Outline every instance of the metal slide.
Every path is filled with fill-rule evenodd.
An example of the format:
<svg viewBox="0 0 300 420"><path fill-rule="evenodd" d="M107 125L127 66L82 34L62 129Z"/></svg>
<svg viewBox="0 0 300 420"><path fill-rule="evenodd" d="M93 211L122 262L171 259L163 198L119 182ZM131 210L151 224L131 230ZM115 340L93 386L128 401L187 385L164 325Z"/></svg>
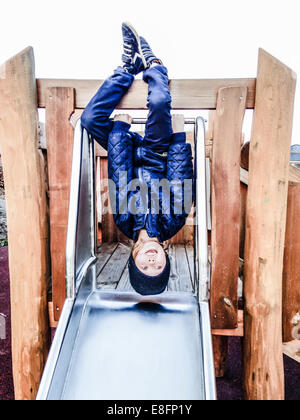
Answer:
<svg viewBox="0 0 300 420"><path fill-rule="evenodd" d="M214 369L208 301L209 272L207 233L206 180L204 120L200 117L185 121L190 124L195 124L195 166L196 188L195 261L196 293L167 292L154 296L141 296L135 293L98 290L96 286L96 249L94 155L93 141L78 122L75 130L66 255L66 288L67 296L45 368L37 396L38 400L210 400L216 399ZM133 123L139 123L143 120L135 119Z"/></svg>

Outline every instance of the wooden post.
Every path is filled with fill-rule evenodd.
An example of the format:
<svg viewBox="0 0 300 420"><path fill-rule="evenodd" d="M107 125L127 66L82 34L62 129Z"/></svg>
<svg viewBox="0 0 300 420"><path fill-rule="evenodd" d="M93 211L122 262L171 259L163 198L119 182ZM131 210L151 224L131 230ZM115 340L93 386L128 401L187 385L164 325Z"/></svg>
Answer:
<svg viewBox="0 0 300 420"><path fill-rule="evenodd" d="M15 395L16 400L30 400L35 398L48 351L49 343L49 334L47 304L47 284L49 280L49 254L46 191L42 155L38 148L37 127L38 123L37 114L37 98L33 49L29 47L5 63L0 70L0 107L1 111L0 126L0 145L4 171L7 211L9 251L9 262L11 297L12 352Z"/></svg>
<svg viewBox="0 0 300 420"><path fill-rule="evenodd" d="M216 378L220 378L224 376L226 371L227 362L228 356L228 336L212 335L213 350L214 358L214 362L215 374Z"/></svg>
<svg viewBox="0 0 300 420"><path fill-rule="evenodd" d="M300 169L299 172L299 182L289 182L287 213L286 233L285 242L283 278L283 341L288 342L296 339L300 339Z"/></svg>
<svg viewBox="0 0 300 420"><path fill-rule="evenodd" d="M247 202L245 252L244 283L245 306L244 375L243 381L246 400L263 400L284 399L284 380L282 346L282 277L289 167L289 161L296 76L290 69L260 48L259 52L255 107L250 147L248 193Z"/></svg>
<svg viewBox="0 0 300 420"><path fill-rule="evenodd" d="M212 173L212 255L211 296L211 321L213 329L232 329L238 327L238 291L239 253L240 199L240 150L241 132L248 89L240 87L228 87L219 90L213 130Z"/></svg>
<svg viewBox="0 0 300 420"><path fill-rule="evenodd" d="M69 197L71 173L74 130L69 121L70 117L74 110L75 93L73 88L54 87L49 89L46 107L46 127L47 149L48 171L49 187L50 209L50 223L52 283L53 319L58 322L65 299L65 253L68 217Z"/></svg>

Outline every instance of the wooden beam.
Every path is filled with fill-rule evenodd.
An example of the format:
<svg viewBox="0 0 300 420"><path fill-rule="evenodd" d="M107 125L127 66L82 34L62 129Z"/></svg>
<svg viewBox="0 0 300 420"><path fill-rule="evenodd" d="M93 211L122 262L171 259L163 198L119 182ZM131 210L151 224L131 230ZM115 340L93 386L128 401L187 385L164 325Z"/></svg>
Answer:
<svg viewBox="0 0 300 420"><path fill-rule="evenodd" d="M238 310L238 327L234 329L212 329L212 335L221 336L227 336L243 337L244 335L244 320L243 322L244 316L244 311L242 310Z"/></svg>
<svg viewBox="0 0 300 420"><path fill-rule="evenodd" d="M225 375L228 356L228 337L243 337L244 333L243 326L243 310L238 310L238 327L234 329L212 329L213 348L214 356L214 361L215 373L216 377L222 377Z"/></svg>
<svg viewBox="0 0 300 420"><path fill-rule="evenodd" d="M239 87L221 88L218 95L218 100L213 132L212 171L211 185L212 193L212 261L211 288L211 323L213 329L232 329L237 327L238 303L237 288L239 265L239 248L240 204L240 146L241 132L248 89Z"/></svg>
<svg viewBox="0 0 300 420"><path fill-rule="evenodd" d="M242 182L240 182L240 225L239 252L239 256L243 261L244 259L244 254L245 238L246 218L246 213L247 193L248 189L246 185ZM242 273L241 273L243 276L243 269L242 267Z"/></svg>
<svg viewBox="0 0 300 420"><path fill-rule="evenodd" d="M288 342L300 337L300 182L289 182L287 209L285 245L284 255L283 276L283 341Z"/></svg>
<svg viewBox="0 0 300 420"><path fill-rule="evenodd" d="M249 160L249 179L246 218L246 228L244 282L245 308L244 371L243 381L246 400L277 400L284 399L284 380L282 346L282 276L289 166L289 162L296 77L293 71L260 48L259 53L255 104Z"/></svg>
<svg viewBox="0 0 300 420"><path fill-rule="evenodd" d="M297 168L292 165L290 165L289 168L289 177L288 175L289 182L294 182L299 183L300 181L300 169ZM248 185L248 171L242 168L240 168L240 180L243 184Z"/></svg>
<svg viewBox="0 0 300 420"><path fill-rule="evenodd" d="M251 78L239 79L208 79L170 80L170 88L172 99L172 109L216 109L217 94L218 90L223 87L232 86L246 87L248 90L247 102L246 107L250 109L254 108L255 88L256 79ZM103 82L103 80L83 80L61 79L37 79L38 97L38 105L40 109L46 107L47 89L51 87L73 87L76 91L76 97L75 108L84 109ZM146 109L148 86L144 81L136 79L126 95L117 107L119 109Z"/></svg>
<svg viewBox="0 0 300 420"><path fill-rule="evenodd" d="M291 182L295 182L299 183L300 181L300 169L296 167L291 164L290 163L289 172L289 181Z"/></svg>
<svg viewBox="0 0 300 420"><path fill-rule="evenodd" d="M52 302L48 302L49 321L49 324L50 328L57 328L58 324L58 320L57 322L54 318L54 311L53 302L51 301Z"/></svg>
<svg viewBox="0 0 300 420"><path fill-rule="evenodd" d="M220 378L224 376L226 371L228 356L228 336L213 335L212 337L213 349L214 363L215 373L216 378Z"/></svg>
<svg viewBox="0 0 300 420"><path fill-rule="evenodd" d="M242 146L241 151L241 182L248 185L248 176L249 162L249 158L250 142L247 142ZM294 182L300 182L300 169L296 167L291 163L290 162L289 171L289 181Z"/></svg>
<svg viewBox="0 0 300 420"><path fill-rule="evenodd" d="M0 70L0 108L1 112L0 125L0 142L1 154L4 170L8 228L9 248L9 262L11 297L12 356L15 396L16 400L31 400L35 398L47 356L50 339L48 321L47 298L47 287L49 280L49 238L47 214L46 185L44 174L44 164L41 152L38 148L37 128L38 124L37 113L37 98L33 49L29 47L5 63Z"/></svg>
<svg viewBox="0 0 300 420"><path fill-rule="evenodd" d="M68 219L69 197L71 174L74 130L69 121L70 117L74 110L74 105L75 97L73 88L54 87L48 90L48 97L46 103L46 127L47 149L48 173L50 208L50 223L52 283L53 319L58 322L65 299L65 253Z"/></svg>

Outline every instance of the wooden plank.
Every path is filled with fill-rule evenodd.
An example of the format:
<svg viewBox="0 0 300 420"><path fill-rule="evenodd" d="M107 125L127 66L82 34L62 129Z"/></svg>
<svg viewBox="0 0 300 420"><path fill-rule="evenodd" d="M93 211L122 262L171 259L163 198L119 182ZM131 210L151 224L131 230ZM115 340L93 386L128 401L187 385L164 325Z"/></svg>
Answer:
<svg viewBox="0 0 300 420"><path fill-rule="evenodd" d="M190 274L191 278L191 281L193 286L193 290L195 290L194 277L194 250L193 246L190 246L186 244L185 247L186 255L189 267Z"/></svg>
<svg viewBox="0 0 300 420"><path fill-rule="evenodd" d="M167 250L170 261L170 275L167 290L179 290L179 277L177 271L176 263L175 246L173 243L168 246L168 250Z"/></svg>
<svg viewBox="0 0 300 420"><path fill-rule="evenodd" d="M240 240L239 249L239 254L240 258L244 259L244 251L245 239L246 219L246 213L247 193L247 185L241 182L240 185L240 235L239 242Z"/></svg>
<svg viewBox="0 0 300 420"><path fill-rule="evenodd" d="M209 110L208 124L205 136L206 142L207 143L211 143L213 142L214 130L214 124L216 113L216 111L215 110L211 110L210 112Z"/></svg>
<svg viewBox="0 0 300 420"><path fill-rule="evenodd" d="M95 192L96 210L96 218L97 228L102 222L102 210L101 189L101 184L100 171L101 159L100 157L96 157L95 162L96 166L95 173L95 188L96 194Z"/></svg>
<svg viewBox="0 0 300 420"><path fill-rule="evenodd" d="M289 174L288 179L289 177L289 182L300 182L300 170L292 165L290 165L289 168ZM248 185L248 171L242 168L240 168L240 181L244 183L246 185Z"/></svg>
<svg viewBox="0 0 300 420"><path fill-rule="evenodd" d="M176 260L177 270L180 280L180 291L184 291L191 292L193 291L193 287L191 275L189 266L185 249L185 246L177 244L176 243L175 248Z"/></svg>
<svg viewBox="0 0 300 420"><path fill-rule="evenodd" d="M123 273L117 286L117 290L119 291L134 292L135 292L132 286L131 285L129 278L129 272L128 265L126 265L126 267Z"/></svg>
<svg viewBox="0 0 300 420"><path fill-rule="evenodd" d="M226 336L213 335L212 338L213 348L214 362L215 374L216 378L219 378L224 376L226 371L228 355L228 337Z"/></svg>
<svg viewBox="0 0 300 420"><path fill-rule="evenodd" d="M292 165L290 165L289 170L289 181L292 182L300 182L300 169Z"/></svg>
<svg viewBox="0 0 300 420"><path fill-rule="evenodd" d="M240 168L240 180L243 184L247 186L248 184L248 171L242 168Z"/></svg>
<svg viewBox="0 0 300 420"><path fill-rule="evenodd" d="M131 252L131 247L127 245L119 243L116 249L100 273L97 279L97 286L102 289L115 289L122 275L125 268Z"/></svg>
<svg viewBox="0 0 300 420"><path fill-rule="evenodd" d="M246 185L248 185L248 173L249 161L249 157L250 141L243 146L243 147L241 151L241 159L240 178L241 182L242 182ZM300 182L300 169L290 164L289 167L289 181L294 182Z"/></svg>
<svg viewBox="0 0 300 420"><path fill-rule="evenodd" d="M287 208L287 209L285 244L283 271L283 341L287 342L296 339L296 334L300 334L300 182L289 182Z"/></svg>
<svg viewBox="0 0 300 420"><path fill-rule="evenodd" d="M250 141L248 141L242 146L241 151L241 160L240 164L241 168L245 169L247 172L249 168L249 155L250 145Z"/></svg>
<svg viewBox="0 0 300 420"><path fill-rule="evenodd" d="M231 329L237 327L238 301L237 291L239 252L240 202L240 142L242 125L244 116L247 93L247 88L233 87L219 89L218 101L214 124L214 132L212 160L212 176L211 180L212 196L212 262L211 285L211 318L212 328L221 328Z"/></svg>
<svg viewBox="0 0 300 420"><path fill-rule="evenodd" d="M49 324L50 328L52 328L56 329L58 325L58 320L57 322L54 318L54 314L53 303L51 300L49 303L48 301L48 306L49 320Z"/></svg>
<svg viewBox="0 0 300 420"><path fill-rule="evenodd" d="M289 342L285 343L283 343L283 353L299 363L300 363L300 339L296 340L293 340Z"/></svg>
<svg viewBox="0 0 300 420"><path fill-rule="evenodd" d="M249 178L246 221L244 284L245 306L244 374L243 383L246 400L277 400L284 399L284 380L282 346L282 277L289 167L289 162L296 77L293 71L260 48L259 53L256 95L249 160Z"/></svg>
<svg viewBox="0 0 300 420"><path fill-rule="evenodd" d="M184 245L171 244L168 249L168 254L170 259L171 269L170 278L168 286L168 291L184 291L188 292L193 291L193 287L188 263Z"/></svg>
<svg viewBox="0 0 300 420"><path fill-rule="evenodd" d="M46 181L44 175L44 164L41 152L38 148L37 128L38 124L37 113L37 98L33 50L30 46L5 63L0 69L0 108L1 112L0 125L0 140L1 156L4 172L7 213L9 248L9 262L11 297L12 356L15 396L16 400L33 400L36 395L47 356L50 339L48 320L47 297L47 285L49 281L49 238L47 212L46 187Z"/></svg>
<svg viewBox="0 0 300 420"><path fill-rule="evenodd" d="M46 100L46 127L47 149L48 173L50 213L50 238L52 277L52 297L54 313L53 316L55 321L59 320L65 299L65 252L68 220L69 198L71 175L74 129L69 122L70 116L74 110L75 93L73 88L55 87L48 90L48 96Z"/></svg>
<svg viewBox="0 0 300 420"><path fill-rule="evenodd" d="M170 90L172 98L172 109L216 109L216 104L217 92L221 87L234 86L246 87L248 89L247 108L254 108L255 87L256 79L250 78L230 78L226 79L206 79L170 80ZM38 97L38 104L40 108L44 108L46 104L46 92L49 87L73 87L76 91L76 99L75 108L84 109L103 82L103 80L83 80L61 79L37 79ZM148 87L146 83L141 80L135 80L128 93L118 105L117 109L147 109L146 105L147 101Z"/></svg>
<svg viewBox="0 0 300 420"><path fill-rule="evenodd" d="M118 247L118 243L103 243L98 249L97 254L96 273L97 279L98 277L108 261L111 257L117 248Z"/></svg>

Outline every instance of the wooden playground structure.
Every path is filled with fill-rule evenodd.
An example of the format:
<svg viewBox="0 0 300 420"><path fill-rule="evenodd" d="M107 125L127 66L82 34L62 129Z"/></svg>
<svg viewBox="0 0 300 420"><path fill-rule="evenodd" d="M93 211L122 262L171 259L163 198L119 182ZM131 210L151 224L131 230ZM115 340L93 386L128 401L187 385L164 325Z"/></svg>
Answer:
<svg viewBox="0 0 300 420"><path fill-rule="evenodd" d="M300 171L289 163L296 77L292 70L260 48L258 59L257 78L170 80L173 110L210 110L206 139L206 154L209 159L211 171L211 230L209 234L211 250L211 269L210 304L216 376L223 376L226 366L228 336L243 336L243 386L246 399L284 399L283 351L300 362ZM65 241L66 237L74 123L101 84L101 80L80 80L36 79L33 49L29 47L5 63L0 69L0 150L3 163L7 208L11 296L13 373L16 399L35 399L50 345L50 327L55 327L59 319L65 298ZM128 244L128 240L114 226L111 213L99 215L99 247L122 251L119 244ZM124 110L146 110L147 85L141 80L137 80L117 108ZM187 254L186 270L193 240L191 227L188 223L168 244L178 258L183 251ZM251 142L243 146L242 125L246 109L254 109ZM107 154L100 146L96 146L97 177L103 181L107 178ZM45 134L39 125L38 112L42 107L46 112ZM102 196L100 183L97 187L100 208L108 198L106 189ZM243 278L243 300L238 297L238 281L239 271ZM125 272L126 259L123 255L124 265L117 279L126 283ZM99 265L106 265L109 257Z"/></svg>

